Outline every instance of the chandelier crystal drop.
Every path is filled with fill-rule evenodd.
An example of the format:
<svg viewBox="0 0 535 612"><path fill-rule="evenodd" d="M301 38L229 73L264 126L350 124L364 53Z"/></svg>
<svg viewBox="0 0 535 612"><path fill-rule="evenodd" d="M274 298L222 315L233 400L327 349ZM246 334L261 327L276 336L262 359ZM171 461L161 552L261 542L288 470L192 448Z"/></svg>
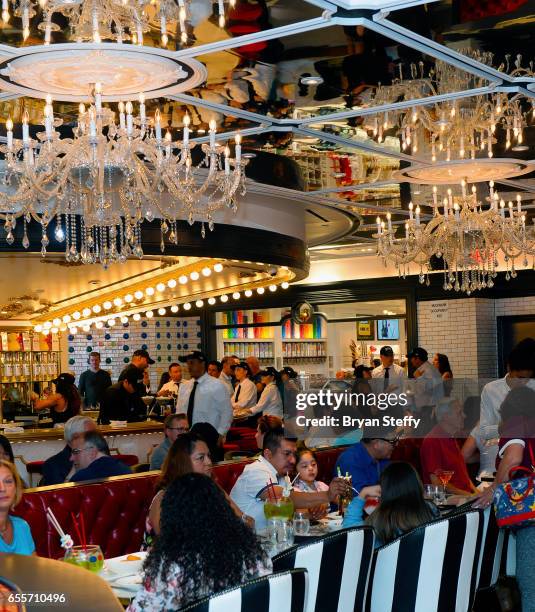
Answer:
<svg viewBox="0 0 535 612"><path fill-rule="evenodd" d="M160 40L162 47L166 47L172 37L183 46L190 42L189 32L192 27L192 18L191 5L194 0L2 0L2 21L8 23L12 15L22 20L22 34L25 41L30 35L31 19L38 14L40 21L37 28L44 33L44 44L52 43L52 33L61 30L60 26L54 21L54 16L60 16L68 21L72 39L77 42L89 42L99 43L105 40L110 40L118 43L129 42L139 45L144 45L144 37L153 25L160 29ZM216 0L217 8L213 15L220 27L225 27L227 9L235 7L235 0Z"/></svg>
<svg viewBox="0 0 535 612"><path fill-rule="evenodd" d="M462 182L462 195L454 195L450 188L441 203L435 186L433 189L433 202L428 205L434 207L434 215L426 225L422 220L420 207L409 203L409 219L405 224L404 237L398 237L389 212L386 222L377 217L377 252L386 262L393 263L401 276L405 277L411 264L420 265L420 282L430 284L428 275L432 268L430 260L435 257L443 260L444 290L462 291L469 295L474 291L493 287L497 275L498 259L501 255L506 263L506 279L515 278L517 274L515 264L519 258L524 267L528 265L527 256L535 258L535 219L532 226L526 226L526 214L522 209L521 196L516 196L516 202L506 202L500 198L491 181L489 196L484 204L478 200L475 185L468 195L466 183Z"/></svg>
<svg viewBox="0 0 535 612"><path fill-rule="evenodd" d="M405 78L402 63L399 67L399 76L391 85L378 87L372 105L381 105L433 96L452 94L450 99L425 106L389 110L379 115L367 119L366 126L378 142L383 142L385 131L396 128L400 137L402 150L412 154L428 153L432 162L446 162L483 157L492 158L494 154L495 135L497 127L501 127L506 133L505 149L522 150L524 139L524 130L534 112L534 102L521 94L511 94L500 92L481 94L463 98L455 98L454 93L484 87L490 85L485 78L471 74L444 62L437 61L434 68L426 76L423 62L410 65L410 78ZM507 54L506 61L497 69L516 77L534 77L533 61L527 67L522 65L522 56L518 55L511 67L511 57ZM484 52L464 51L464 54L486 65L492 66L494 55Z"/></svg>
<svg viewBox="0 0 535 612"><path fill-rule="evenodd" d="M119 103L117 113L102 105L102 93L98 82L94 87L88 108L80 103L77 121L70 137L59 137L62 120L54 116L52 101L48 95L43 118L44 131L31 138L27 111L23 116L21 140L15 139L11 118L6 122L7 142L0 150L5 156L5 170L0 186L0 220L4 220L7 243L13 243L16 223L22 219L24 226L23 247L30 246L25 225L35 219L41 226L41 253L45 257L49 243L48 228L53 223L53 236L59 242L65 242L66 261L90 264L98 262L106 266L115 262L124 262L129 257L142 257L141 228L143 221L160 220L162 253L166 242L178 243L177 220L184 219L192 225L198 220L201 224L201 234L214 229L214 213L227 208L237 211L236 196L245 194L245 166L248 161L241 158L241 136L236 134L233 159L228 145L216 142L216 123L210 122L209 142L201 145L203 156L196 168L190 155L195 143L190 142L189 117L184 116L182 140L176 142L168 130L164 135L159 111L150 119L146 113L144 96L140 93L137 116L132 102Z"/></svg>

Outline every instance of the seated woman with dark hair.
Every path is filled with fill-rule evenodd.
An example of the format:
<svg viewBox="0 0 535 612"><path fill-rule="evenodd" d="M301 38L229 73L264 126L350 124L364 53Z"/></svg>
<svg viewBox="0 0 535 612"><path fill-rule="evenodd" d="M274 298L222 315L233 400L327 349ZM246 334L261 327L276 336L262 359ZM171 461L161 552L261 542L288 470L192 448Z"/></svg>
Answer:
<svg viewBox="0 0 535 612"><path fill-rule="evenodd" d="M393 462L386 467L381 475L379 485L363 487L359 493L348 506L343 523L344 527L360 526L364 524L371 525L374 529L376 537L376 547L386 544L403 534L439 516L438 509L424 499L423 485L416 471L410 464L403 462ZM380 498L380 503L370 516L363 518L364 508L367 497Z"/></svg>
<svg viewBox="0 0 535 612"><path fill-rule="evenodd" d="M163 464L161 475L157 484L157 492L152 501L148 512L142 549L147 550L152 546L160 531L160 518L162 498L167 488L178 478L186 474L195 473L212 477L212 460L208 446L202 437L194 431L179 435L171 447ZM253 518L244 515L226 493L221 489L231 509L250 526L254 525Z"/></svg>
<svg viewBox="0 0 535 612"><path fill-rule="evenodd" d="M176 478L167 488L161 502L161 532L144 564L144 584L128 608L128 612L138 612L152 610L176 610L200 598L240 584L249 579L272 572L271 562L254 534L232 511L221 489L208 477L200 474L190 473Z"/></svg>

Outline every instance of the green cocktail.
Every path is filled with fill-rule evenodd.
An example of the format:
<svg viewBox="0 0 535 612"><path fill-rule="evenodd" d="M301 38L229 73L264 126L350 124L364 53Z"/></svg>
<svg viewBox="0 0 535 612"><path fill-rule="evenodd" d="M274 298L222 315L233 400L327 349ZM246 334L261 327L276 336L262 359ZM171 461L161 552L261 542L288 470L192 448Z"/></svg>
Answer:
<svg viewBox="0 0 535 612"><path fill-rule="evenodd" d="M274 518L288 521L292 519L294 511L294 505L290 498L282 498L275 501L269 499L264 502L264 514L267 520Z"/></svg>
<svg viewBox="0 0 535 612"><path fill-rule="evenodd" d="M67 549L63 560L68 563L70 563L89 570L93 572L98 572L102 570L104 563L104 557L99 545L88 545L84 548L83 546L74 546L69 549Z"/></svg>

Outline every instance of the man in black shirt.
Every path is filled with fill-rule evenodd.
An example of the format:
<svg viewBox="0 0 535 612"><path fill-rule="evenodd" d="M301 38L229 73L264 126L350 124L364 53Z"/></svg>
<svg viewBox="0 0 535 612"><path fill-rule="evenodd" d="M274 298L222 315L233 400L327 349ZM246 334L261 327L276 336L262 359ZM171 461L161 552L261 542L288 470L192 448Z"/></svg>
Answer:
<svg viewBox="0 0 535 612"><path fill-rule="evenodd" d="M89 369L81 373L78 387L80 395L82 396L85 407L89 408L97 406L102 400L105 391L112 383L110 375L107 371L100 369L100 365L101 357L99 352L91 352L89 356Z"/></svg>
<svg viewBox="0 0 535 612"><path fill-rule="evenodd" d="M146 406L136 390L143 380L143 375L142 371L134 366L130 365L126 370L122 379L108 388L104 394L100 409L99 422L104 425L109 424L111 420L125 420L128 422L137 422L145 420L146 416Z"/></svg>

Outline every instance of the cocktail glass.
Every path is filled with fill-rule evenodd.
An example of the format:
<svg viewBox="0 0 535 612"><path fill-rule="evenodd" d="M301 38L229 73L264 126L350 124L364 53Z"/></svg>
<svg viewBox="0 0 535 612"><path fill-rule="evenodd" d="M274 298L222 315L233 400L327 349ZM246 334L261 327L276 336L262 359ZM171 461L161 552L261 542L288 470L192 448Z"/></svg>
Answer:
<svg viewBox="0 0 535 612"><path fill-rule="evenodd" d="M75 546L65 551L64 561L84 568L94 572L98 572L102 570L104 563L104 556L99 546L97 545L87 545L86 547L82 546Z"/></svg>

